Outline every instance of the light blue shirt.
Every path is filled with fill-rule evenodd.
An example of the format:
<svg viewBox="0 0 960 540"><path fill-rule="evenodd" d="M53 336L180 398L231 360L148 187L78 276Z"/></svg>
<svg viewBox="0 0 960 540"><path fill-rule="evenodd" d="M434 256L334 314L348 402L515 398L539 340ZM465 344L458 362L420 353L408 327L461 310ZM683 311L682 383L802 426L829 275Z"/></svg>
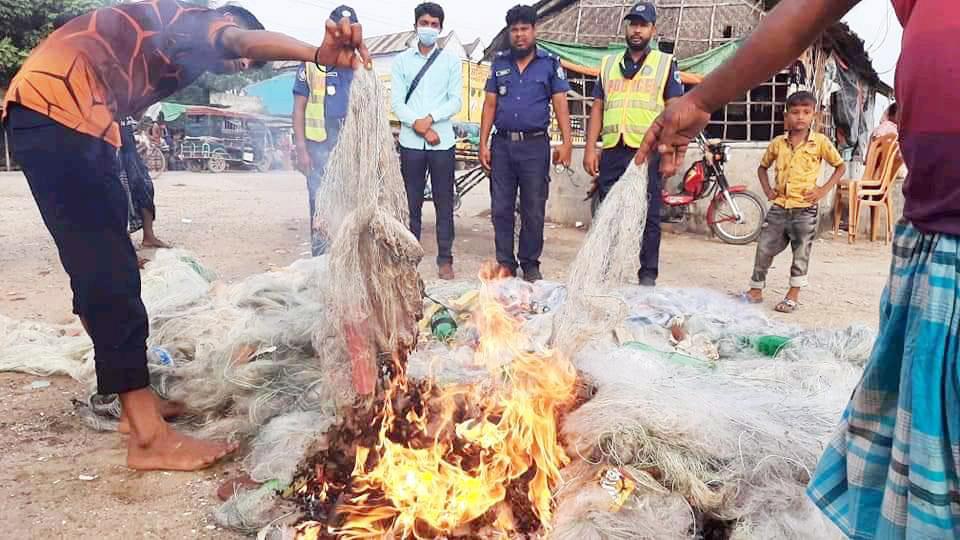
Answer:
<svg viewBox="0 0 960 540"><path fill-rule="evenodd" d="M442 51L419 82L408 103L404 103L407 92L416 76L432 54L433 49L426 55L421 54L418 44L397 56L392 65L391 95L393 111L402 124L399 141L403 148L418 150L448 150L455 145L455 137L451 119L462 110L462 72L460 59L448 51ZM415 132L412 127L415 121L429 115L433 117L433 129L439 137L440 143L435 146L429 145L426 140Z"/></svg>

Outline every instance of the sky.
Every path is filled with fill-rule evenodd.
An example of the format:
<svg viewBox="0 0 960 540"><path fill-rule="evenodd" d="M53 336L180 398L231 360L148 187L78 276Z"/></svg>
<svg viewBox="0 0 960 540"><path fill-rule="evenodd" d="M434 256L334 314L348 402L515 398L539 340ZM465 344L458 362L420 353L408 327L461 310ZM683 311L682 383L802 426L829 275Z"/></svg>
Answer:
<svg viewBox="0 0 960 540"><path fill-rule="evenodd" d="M413 27L413 9L422 0L350 0L343 2L336 0L239 0L240 3L255 13L268 29L284 32L312 43L320 41L322 24L333 8L345 3L355 9L368 36L404 31ZM892 85L895 65L899 54L902 31L889 0L863 0L845 19L864 41L876 69L883 80ZM504 25L504 17L507 10L520 0L439 0L446 13L445 31L454 30L465 44L480 36L487 44Z"/></svg>

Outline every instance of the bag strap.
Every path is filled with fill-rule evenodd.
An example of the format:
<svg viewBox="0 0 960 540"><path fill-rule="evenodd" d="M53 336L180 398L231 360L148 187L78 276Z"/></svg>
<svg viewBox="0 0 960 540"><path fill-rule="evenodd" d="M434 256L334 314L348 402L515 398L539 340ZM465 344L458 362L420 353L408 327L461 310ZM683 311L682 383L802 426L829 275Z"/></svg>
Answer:
<svg viewBox="0 0 960 540"><path fill-rule="evenodd" d="M407 92L405 99L405 103L408 103L413 93L419 84L421 80L430 67L436 60L439 55L443 50L442 48L438 46L417 74L411 84Z"/></svg>

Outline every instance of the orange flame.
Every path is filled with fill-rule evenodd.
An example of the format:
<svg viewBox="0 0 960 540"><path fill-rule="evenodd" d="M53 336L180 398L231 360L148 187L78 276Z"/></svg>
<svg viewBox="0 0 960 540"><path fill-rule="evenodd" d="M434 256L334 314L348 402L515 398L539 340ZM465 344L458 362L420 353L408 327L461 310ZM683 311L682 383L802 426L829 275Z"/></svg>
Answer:
<svg viewBox="0 0 960 540"><path fill-rule="evenodd" d="M485 283L480 296L480 307L475 315L481 338L474 360L488 369L493 382L476 385L453 385L439 389L419 413L409 412L403 419L423 436L417 440L396 442L388 436L398 417L393 404L409 390L405 376L398 377L387 391L378 441L374 448L358 448L353 476L354 497L339 509L347 518L336 534L346 538L381 538L387 536L425 538L451 532L487 514L492 529L508 533L514 526L509 506L505 503L509 485L520 478L529 479L527 497L542 526L546 529L551 519L551 491L560 480L560 469L570 462L558 440L558 411L573 398L576 374L571 364L553 351L536 349L520 329L521 323L499 304L487 280L497 276L495 266L486 266L480 276Z"/></svg>

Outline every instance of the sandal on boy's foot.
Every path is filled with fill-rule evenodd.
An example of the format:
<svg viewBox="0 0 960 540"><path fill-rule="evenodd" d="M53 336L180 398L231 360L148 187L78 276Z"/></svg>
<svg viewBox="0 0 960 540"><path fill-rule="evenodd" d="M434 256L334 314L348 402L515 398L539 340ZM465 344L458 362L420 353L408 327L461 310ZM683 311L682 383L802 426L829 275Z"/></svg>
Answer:
<svg viewBox="0 0 960 540"><path fill-rule="evenodd" d="M733 294L733 298L743 303L757 305L763 303L763 298L758 299L751 296L748 291L744 291L739 293Z"/></svg>
<svg viewBox="0 0 960 540"><path fill-rule="evenodd" d="M787 314L790 314L794 312L799 308L799 304L794 300L786 298L782 301L774 308L776 312Z"/></svg>

